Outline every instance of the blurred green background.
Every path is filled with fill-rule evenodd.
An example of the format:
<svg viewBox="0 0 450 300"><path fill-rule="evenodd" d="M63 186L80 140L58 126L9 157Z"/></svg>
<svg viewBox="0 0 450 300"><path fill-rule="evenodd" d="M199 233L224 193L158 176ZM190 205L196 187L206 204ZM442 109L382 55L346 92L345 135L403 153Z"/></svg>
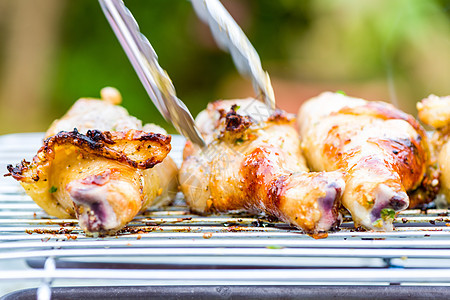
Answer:
<svg viewBox="0 0 450 300"><path fill-rule="evenodd" d="M450 0L238 0L222 1L244 30L259 53L264 67L271 74L278 106L295 113L303 101L326 90L342 90L351 95L373 100L390 101L407 112L415 114L415 103L430 94L450 95ZM0 0L0 134L30 131L45 131L54 118L59 118L79 97L98 97L100 89L105 86L115 86L123 95L123 104L132 114L146 122L158 123L173 132L150 101L95 0ZM250 82L238 75L229 56L216 47L207 27L197 19L189 2L185 0L130 0L125 2L132 12L159 55L160 64L168 71L180 97L195 115L209 102L216 99L254 96Z"/></svg>

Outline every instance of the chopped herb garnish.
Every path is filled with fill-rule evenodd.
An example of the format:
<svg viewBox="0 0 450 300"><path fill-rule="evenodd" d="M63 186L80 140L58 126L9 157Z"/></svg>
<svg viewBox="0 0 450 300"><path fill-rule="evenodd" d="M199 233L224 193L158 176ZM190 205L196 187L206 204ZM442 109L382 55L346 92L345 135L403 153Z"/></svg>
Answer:
<svg viewBox="0 0 450 300"><path fill-rule="evenodd" d="M346 93L344 91L340 90L336 91L336 93L341 94L346 96Z"/></svg>
<svg viewBox="0 0 450 300"><path fill-rule="evenodd" d="M283 246L275 245L269 245L265 247L268 249L283 249L284 247Z"/></svg>
<svg viewBox="0 0 450 300"><path fill-rule="evenodd" d="M394 219L395 217L395 211L393 209L389 208L385 208L381 210L381 218L386 221L390 219Z"/></svg>
<svg viewBox="0 0 450 300"><path fill-rule="evenodd" d="M244 139L242 138L238 138L240 139L237 139L235 143L238 144L242 144L244 141Z"/></svg>
<svg viewBox="0 0 450 300"><path fill-rule="evenodd" d="M51 186L51 188L49 190L50 193L53 193L57 191L57 187L53 186Z"/></svg>
<svg viewBox="0 0 450 300"><path fill-rule="evenodd" d="M234 104L234 106L233 104L231 108L235 113L240 107L240 106Z"/></svg>
<svg viewBox="0 0 450 300"><path fill-rule="evenodd" d="M379 219L378 219L372 223L372 226L378 228L382 228L383 226L383 222L381 218Z"/></svg>

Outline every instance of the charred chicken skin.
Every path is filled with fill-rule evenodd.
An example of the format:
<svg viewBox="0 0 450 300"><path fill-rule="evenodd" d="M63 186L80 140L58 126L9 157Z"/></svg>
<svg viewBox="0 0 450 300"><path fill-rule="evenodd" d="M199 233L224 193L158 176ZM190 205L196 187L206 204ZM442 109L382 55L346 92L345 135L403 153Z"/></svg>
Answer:
<svg viewBox="0 0 450 300"><path fill-rule="evenodd" d="M281 110L271 114L265 105L254 99L239 100L217 101L208 105L207 109L198 115L195 121L208 144L202 151L188 142L185 149L184 158L179 175L181 189L191 209L199 213L222 212L234 210L263 211L295 226L316 237L338 225L340 221L340 216L338 211L339 201L345 185L340 172L328 173L324 172L312 173L308 172L300 147L299 138L294 126L295 119Z"/></svg>
<svg viewBox="0 0 450 300"><path fill-rule="evenodd" d="M161 128L154 125L142 126L140 121L128 115L125 109L117 105L121 99L117 91L110 88L102 91L103 100L89 99L79 99L63 118L54 122L48 132L43 145L31 162L24 161L16 166L8 165L9 174L21 183L28 195L50 215L60 218L77 217L81 228L89 235L102 235L113 234L122 228L138 214L150 206L168 203L176 195L177 185L177 166L167 155L171 149L170 136L166 136ZM150 127L153 132L148 131Z"/></svg>
<svg viewBox="0 0 450 300"><path fill-rule="evenodd" d="M440 187L440 191L445 197L448 203L450 204L450 144L449 140L450 132L450 96L440 97L433 95L431 95L417 104L417 108L419 112L419 119L424 123L436 129L431 139L431 144L432 162L436 163L440 172L440 181L435 180L431 185L435 187Z"/></svg>
<svg viewBox="0 0 450 300"><path fill-rule="evenodd" d="M298 112L298 123L304 152L311 169L318 171L335 171L339 170L343 172L346 185L342 200L343 205L350 211L356 226L361 225L368 229L382 231L392 230L394 217L396 213L407 208L410 202L407 192L415 189L421 184L426 172L429 156L426 133L413 117L384 102L370 102L336 93L327 92L305 102Z"/></svg>

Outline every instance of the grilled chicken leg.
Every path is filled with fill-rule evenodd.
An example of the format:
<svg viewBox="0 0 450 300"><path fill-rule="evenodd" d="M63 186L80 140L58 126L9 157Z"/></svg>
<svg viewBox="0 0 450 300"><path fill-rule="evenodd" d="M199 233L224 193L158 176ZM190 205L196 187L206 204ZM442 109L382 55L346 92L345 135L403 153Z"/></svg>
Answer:
<svg viewBox="0 0 450 300"><path fill-rule="evenodd" d="M420 185L425 174L428 157L427 138L423 129L414 118L383 102L370 102L336 93L326 92L315 98L310 99L300 108L298 116L298 123L302 140L302 147L308 162L314 171L329 171L342 170L345 175L346 188L343 196L342 203L351 213L356 226L360 225L373 230L392 230L395 213L408 208L409 198L406 192L413 190Z"/></svg>
<svg viewBox="0 0 450 300"><path fill-rule="evenodd" d="M171 138L165 135L163 130L155 125L142 126L141 121L128 115L125 109L117 105L121 102L120 94L114 89L108 88L101 91L103 100L89 99L79 99L62 119L55 121L46 134L47 138L32 162L24 161L15 167L8 165L9 174L18 180L35 202L49 214L61 218L68 218L76 216L82 229L89 235L104 235L114 233L122 228L140 212L152 205L164 204L170 201L176 193L177 185L177 166L167 155L171 149L170 142Z"/></svg>
<svg viewBox="0 0 450 300"><path fill-rule="evenodd" d="M450 144L449 140L450 132L450 96L440 97L431 94L429 97L421 101L417 106L419 113L419 119L426 124L431 126L436 129L431 139L432 158L432 162L436 162L440 171L440 181L435 180L433 184L436 188L439 184L441 189L440 192L446 197L447 203L450 203Z"/></svg>
<svg viewBox="0 0 450 300"><path fill-rule="evenodd" d="M298 135L293 125L294 119L282 111L278 111L271 115L265 105L254 99L219 101L209 104L207 109L198 115L196 122L209 146L200 150L188 142L184 152L185 159L181 167L179 177L182 191L192 210L202 213L217 211L222 212L233 210L246 209L252 211L264 211L292 224L317 237L335 226L339 225L340 217L338 210L340 197L344 187L341 173L309 173L301 153Z"/></svg>

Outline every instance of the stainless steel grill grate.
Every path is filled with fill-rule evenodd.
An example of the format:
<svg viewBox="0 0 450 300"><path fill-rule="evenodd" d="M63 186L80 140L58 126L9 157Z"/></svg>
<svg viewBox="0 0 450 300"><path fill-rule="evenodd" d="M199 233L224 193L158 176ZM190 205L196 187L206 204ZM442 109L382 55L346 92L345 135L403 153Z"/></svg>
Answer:
<svg viewBox="0 0 450 300"><path fill-rule="evenodd" d="M350 220L346 221L338 232L330 233L327 239L316 240L283 223L270 221L264 216L252 216L241 213L203 217L191 214L179 195L174 205L163 209L147 211L144 215L139 216L119 235L106 238L88 238L80 231L76 220L62 220L50 218L28 197L14 180L8 177L0 178L0 292L4 293L19 288L40 286L39 295L45 299L51 286L96 285L273 285L340 284L350 285L429 284L450 285L450 218L447 210L429 210L425 213L417 210L407 210L396 219L396 230L388 233L364 232L355 231ZM19 162L23 158L31 159L41 144L42 133L5 135L0 138L0 173L6 173L6 164ZM180 164L183 139L177 135L173 139L172 157Z"/></svg>

